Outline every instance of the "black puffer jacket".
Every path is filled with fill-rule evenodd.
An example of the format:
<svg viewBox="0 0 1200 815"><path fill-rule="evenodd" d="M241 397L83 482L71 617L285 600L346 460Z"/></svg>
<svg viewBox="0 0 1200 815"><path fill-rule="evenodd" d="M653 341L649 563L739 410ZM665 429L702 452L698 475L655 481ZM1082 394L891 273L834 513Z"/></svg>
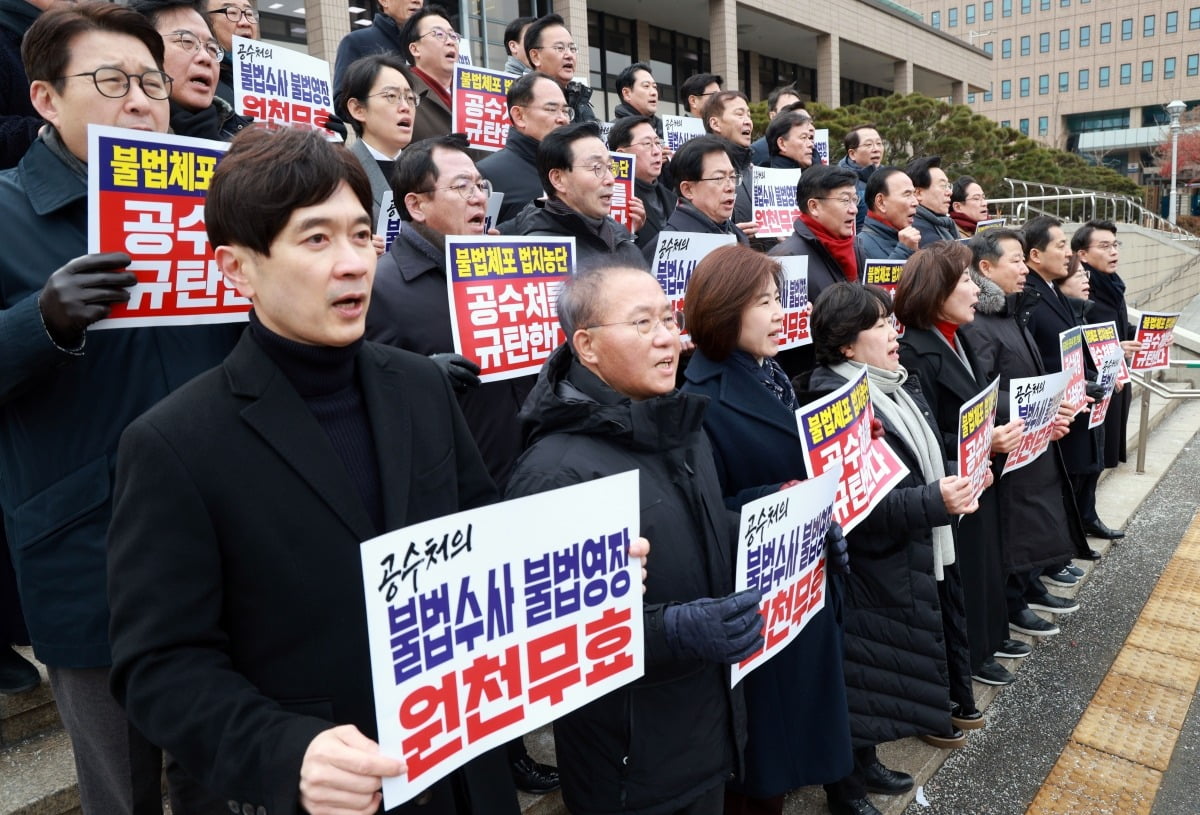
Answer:
<svg viewBox="0 0 1200 815"><path fill-rule="evenodd" d="M675 658L665 643L662 618L667 604L727 595L733 590L735 516L725 509L709 443L702 429L705 398L682 393L636 402L621 396L578 363L566 345L557 349L543 368L521 415L529 446L514 468L507 492L509 498L531 494L633 470L640 471L641 534L651 541L653 557L644 603L646 676L554 722L565 805L575 815L618 813L661 815L678 810L704 792L725 783L735 769L745 737L745 717L741 688L729 689L729 668L716 663Z"/></svg>
<svg viewBox="0 0 1200 815"><path fill-rule="evenodd" d="M589 261L605 259L608 255L618 257L636 268L644 268L645 263L630 231L607 215L598 229L590 220L573 211L563 211L565 207L543 199L532 200L515 218L508 221L501 233L531 236L575 237L576 241L576 260L578 268L583 268Z"/></svg>
<svg viewBox="0 0 1200 815"><path fill-rule="evenodd" d="M949 733L949 680L937 583L934 574L932 528L950 523L937 482L925 484L916 455L906 447L886 418L877 412L885 428L885 440L910 472L848 536L851 571L845 578L845 647L844 668L852 738L856 748L925 733ZM836 390L847 380L822 365L814 370L808 385L814 393ZM938 432L914 376L903 386L921 409L933 432Z"/></svg>

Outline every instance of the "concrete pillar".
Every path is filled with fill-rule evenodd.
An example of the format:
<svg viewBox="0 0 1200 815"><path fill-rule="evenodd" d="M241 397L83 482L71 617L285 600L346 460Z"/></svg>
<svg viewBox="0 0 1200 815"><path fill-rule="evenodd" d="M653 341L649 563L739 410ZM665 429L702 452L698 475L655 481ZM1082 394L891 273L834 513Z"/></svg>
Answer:
<svg viewBox="0 0 1200 815"><path fill-rule="evenodd" d="M555 12L562 16L565 24L578 48L577 60L575 73L576 79L590 84L589 76L590 72L587 5L586 0L555 0Z"/></svg>
<svg viewBox="0 0 1200 815"><path fill-rule="evenodd" d="M639 20L635 20L636 61L641 61L649 64L651 60L650 29L652 27L647 22ZM656 77L656 79L666 82L669 77Z"/></svg>
<svg viewBox="0 0 1200 815"><path fill-rule="evenodd" d="M967 84L961 80L957 80L952 83L951 94L951 100L952 104L961 105L967 104Z"/></svg>
<svg viewBox="0 0 1200 815"><path fill-rule="evenodd" d="M819 34L817 38L817 101L831 107L840 107L840 40L836 34Z"/></svg>
<svg viewBox="0 0 1200 815"><path fill-rule="evenodd" d="M724 80L723 88L729 90L740 89L738 68L737 5L736 0L709 0L711 60L711 72L720 75Z"/></svg>
<svg viewBox="0 0 1200 815"><path fill-rule="evenodd" d="M748 95L752 102L760 101L766 98L761 91L761 82L759 66L759 56L757 52L750 52L747 85L750 91Z"/></svg>
<svg viewBox="0 0 1200 815"><path fill-rule="evenodd" d="M307 51L310 55L329 61L332 75L338 44L350 32L350 22L346 3L335 0L306 0Z"/></svg>
<svg viewBox="0 0 1200 815"><path fill-rule="evenodd" d="M899 60L894 63L894 68L893 89L895 93L905 95L910 94L914 92L914 69L912 63L907 61Z"/></svg>

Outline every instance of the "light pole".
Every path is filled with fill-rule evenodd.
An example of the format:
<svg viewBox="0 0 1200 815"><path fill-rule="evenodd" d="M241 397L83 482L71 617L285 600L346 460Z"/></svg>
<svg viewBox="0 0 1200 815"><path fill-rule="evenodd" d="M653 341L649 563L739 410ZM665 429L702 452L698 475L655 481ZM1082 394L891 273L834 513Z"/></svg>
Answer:
<svg viewBox="0 0 1200 815"><path fill-rule="evenodd" d="M1174 100L1167 104L1166 110L1170 117L1171 149L1171 182L1168 220L1172 225L1176 225L1178 205L1177 188L1177 170L1178 138L1180 130L1180 117L1186 109L1185 103L1180 100Z"/></svg>

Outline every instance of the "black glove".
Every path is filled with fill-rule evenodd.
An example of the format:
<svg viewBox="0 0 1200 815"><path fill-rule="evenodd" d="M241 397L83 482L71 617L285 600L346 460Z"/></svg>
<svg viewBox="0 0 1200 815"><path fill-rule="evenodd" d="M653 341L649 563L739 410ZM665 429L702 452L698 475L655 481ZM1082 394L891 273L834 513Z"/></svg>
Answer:
<svg viewBox="0 0 1200 815"><path fill-rule="evenodd" d="M439 353L430 355L430 359L434 361L449 379L454 390L458 392L464 392L470 388L478 387L480 383L479 375L480 367L473 361L461 355L454 353Z"/></svg>
<svg viewBox="0 0 1200 815"><path fill-rule="evenodd" d="M755 653L763 644L762 629L765 623L758 610L763 595L756 589L749 589L721 598L704 598L667 607L663 613L664 631L668 645L679 658L693 658L726 664L737 663Z"/></svg>
<svg viewBox="0 0 1200 815"><path fill-rule="evenodd" d="M1096 402L1100 402L1104 397L1104 388L1098 383L1087 381L1085 384L1085 392L1086 396L1093 398Z"/></svg>
<svg viewBox="0 0 1200 815"><path fill-rule="evenodd" d="M850 560L848 550L848 545L842 527L835 522L830 525L825 534L826 552L827 561L826 566L828 572L840 574L850 574Z"/></svg>
<svg viewBox="0 0 1200 815"><path fill-rule="evenodd" d="M72 260L50 275L39 297L39 307L44 325L56 344L64 348L74 348L80 345L86 328L93 323L108 316L112 304L127 302L130 297L129 288L138 281L134 273L123 270L133 261L128 254L120 252L83 255Z"/></svg>
<svg viewBox="0 0 1200 815"><path fill-rule="evenodd" d="M347 127L343 120L333 113L329 113L326 121L324 127L328 130L341 136L344 141L347 137Z"/></svg>

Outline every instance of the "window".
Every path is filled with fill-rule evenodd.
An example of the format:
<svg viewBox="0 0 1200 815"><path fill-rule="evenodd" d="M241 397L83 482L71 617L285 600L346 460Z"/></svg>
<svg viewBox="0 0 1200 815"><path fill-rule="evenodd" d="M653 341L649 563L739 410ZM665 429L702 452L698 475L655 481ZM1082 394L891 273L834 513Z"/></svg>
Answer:
<svg viewBox="0 0 1200 815"><path fill-rule="evenodd" d="M1043 74L1038 77L1039 85L1039 95L1049 95L1049 74Z"/></svg>
<svg viewBox="0 0 1200 815"><path fill-rule="evenodd" d="M1002 0L1002 16L1007 18L1012 16L1012 0Z"/></svg>
<svg viewBox="0 0 1200 815"><path fill-rule="evenodd" d="M969 25L975 24L976 20L976 8L975 4L967 4L965 7L965 23Z"/></svg>
<svg viewBox="0 0 1200 815"><path fill-rule="evenodd" d="M1112 28L1111 23L1106 22L1100 24L1100 44L1108 44L1111 42Z"/></svg>
<svg viewBox="0 0 1200 815"><path fill-rule="evenodd" d="M1070 5L1070 0L1060 0L1060 7L1069 7Z"/></svg>
<svg viewBox="0 0 1200 815"><path fill-rule="evenodd" d="M1060 93L1064 93L1068 92L1070 88L1069 77L1069 72L1063 71L1065 72L1059 72L1058 77L1058 89Z"/></svg>
<svg viewBox="0 0 1200 815"><path fill-rule="evenodd" d="M1001 120L1000 125L1005 128L1010 128L1011 126L1011 120Z"/></svg>
<svg viewBox="0 0 1200 815"><path fill-rule="evenodd" d="M1133 18L1124 18L1121 23L1121 39L1124 41L1133 39Z"/></svg>
<svg viewBox="0 0 1200 815"><path fill-rule="evenodd" d="M1001 55L1003 59L1010 59L1012 54L1012 39L1007 38L1002 40Z"/></svg>
<svg viewBox="0 0 1200 815"><path fill-rule="evenodd" d="M976 103L976 93L968 93L968 105L972 105Z"/></svg>
<svg viewBox="0 0 1200 815"><path fill-rule="evenodd" d="M1031 13L1031 7L1032 3L1031 0L1021 0L1021 11L1022 15Z"/></svg>
<svg viewBox="0 0 1200 815"><path fill-rule="evenodd" d="M1070 46L1070 29L1061 29L1059 33L1059 50L1069 50Z"/></svg>
<svg viewBox="0 0 1200 815"><path fill-rule="evenodd" d="M993 20L994 14L994 0L986 0L983 4L983 21L989 21Z"/></svg>
<svg viewBox="0 0 1200 815"><path fill-rule="evenodd" d="M1022 98L1030 96L1030 77L1021 77L1019 81L1019 94Z"/></svg>
<svg viewBox="0 0 1200 815"><path fill-rule="evenodd" d="M1189 10L1189 30L1195 30L1200 29L1200 7L1196 7Z"/></svg>
<svg viewBox="0 0 1200 815"><path fill-rule="evenodd" d="M953 28L958 26L958 7L951 7L947 12L947 21L948 27Z"/></svg>
<svg viewBox="0 0 1200 815"><path fill-rule="evenodd" d="M1031 47L1031 37L1028 35L1023 35L1020 40L1020 56L1029 56Z"/></svg>
<svg viewBox="0 0 1200 815"><path fill-rule="evenodd" d="M1078 81L1077 85L1079 90L1086 90L1089 88L1090 80L1090 70L1085 68L1078 71Z"/></svg>
<svg viewBox="0 0 1200 815"><path fill-rule="evenodd" d="M1006 100L1011 99L1012 85L1011 80L1005 80L1001 81L1001 99Z"/></svg>
<svg viewBox="0 0 1200 815"><path fill-rule="evenodd" d="M1050 34L1047 32L1042 32L1039 36L1039 53L1048 53L1050 50Z"/></svg>
<svg viewBox="0 0 1200 815"><path fill-rule="evenodd" d="M1089 25L1080 26L1079 33L1079 47L1090 47L1091 26Z"/></svg>
<svg viewBox="0 0 1200 815"><path fill-rule="evenodd" d="M1166 12L1165 19L1165 25L1164 34L1172 34L1177 33L1178 27L1178 12L1176 11Z"/></svg>
<svg viewBox="0 0 1200 815"><path fill-rule="evenodd" d="M1124 63L1119 66L1119 81L1121 85L1127 85L1131 83L1131 63Z"/></svg>
<svg viewBox="0 0 1200 815"><path fill-rule="evenodd" d="M1098 84L1100 88L1107 88L1110 84L1110 66L1101 66L1098 70Z"/></svg>
<svg viewBox="0 0 1200 815"><path fill-rule="evenodd" d="M1175 78L1177 67L1177 58L1172 56L1164 58L1163 75L1163 79L1170 80Z"/></svg>
<svg viewBox="0 0 1200 815"><path fill-rule="evenodd" d="M1043 137L1048 135L1048 116L1040 116L1038 119L1038 135Z"/></svg>
<svg viewBox="0 0 1200 815"><path fill-rule="evenodd" d="M989 40L983 43L983 51L991 56L994 50L994 42Z"/></svg>
<svg viewBox="0 0 1200 815"><path fill-rule="evenodd" d="M1153 77L1153 60L1144 60L1141 67L1142 82L1151 82Z"/></svg>
<svg viewBox="0 0 1200 815"><path fill-rule="evenodd" d="M935 28L941 28L941 15L940 11L932 11L930 18L930 25Z"/></svg>
<svg viewBox="0 0 1200 815"><path fill-rule="evenodd" d="M1151 14L1152 15L1145 15L1143 19L1143 37L1147 38L1155 36L1155 15Z"/></svg>
<svg viewBox="0 0 1200 815"><path fill-rule="evenodd" d="M993 94L991 90L984 92L983 97L983 102L991 102L993 99Z"/></svg>
<svg viewBox="0 0 1200 815"><path fill-rule="evenodd" d="M1040 5L1040 9L1043 11L1049 11L1051 8L1051 0L1041 0Z"/></svg>
<svg viewBox="0 0 1200 815"><path fill-rule="evenodd" d="M1027 136L1029 135L1029 119L1025 118L1019 119L1019 130L1022 135Z"/></svg>
<svg viewBox="0 0 1200 815"><path fill-rule="evenodd" d="M1186 72L1189 77L1200 75L1200 54L1190 54L1187 58L1187 65Z"/></svg>

